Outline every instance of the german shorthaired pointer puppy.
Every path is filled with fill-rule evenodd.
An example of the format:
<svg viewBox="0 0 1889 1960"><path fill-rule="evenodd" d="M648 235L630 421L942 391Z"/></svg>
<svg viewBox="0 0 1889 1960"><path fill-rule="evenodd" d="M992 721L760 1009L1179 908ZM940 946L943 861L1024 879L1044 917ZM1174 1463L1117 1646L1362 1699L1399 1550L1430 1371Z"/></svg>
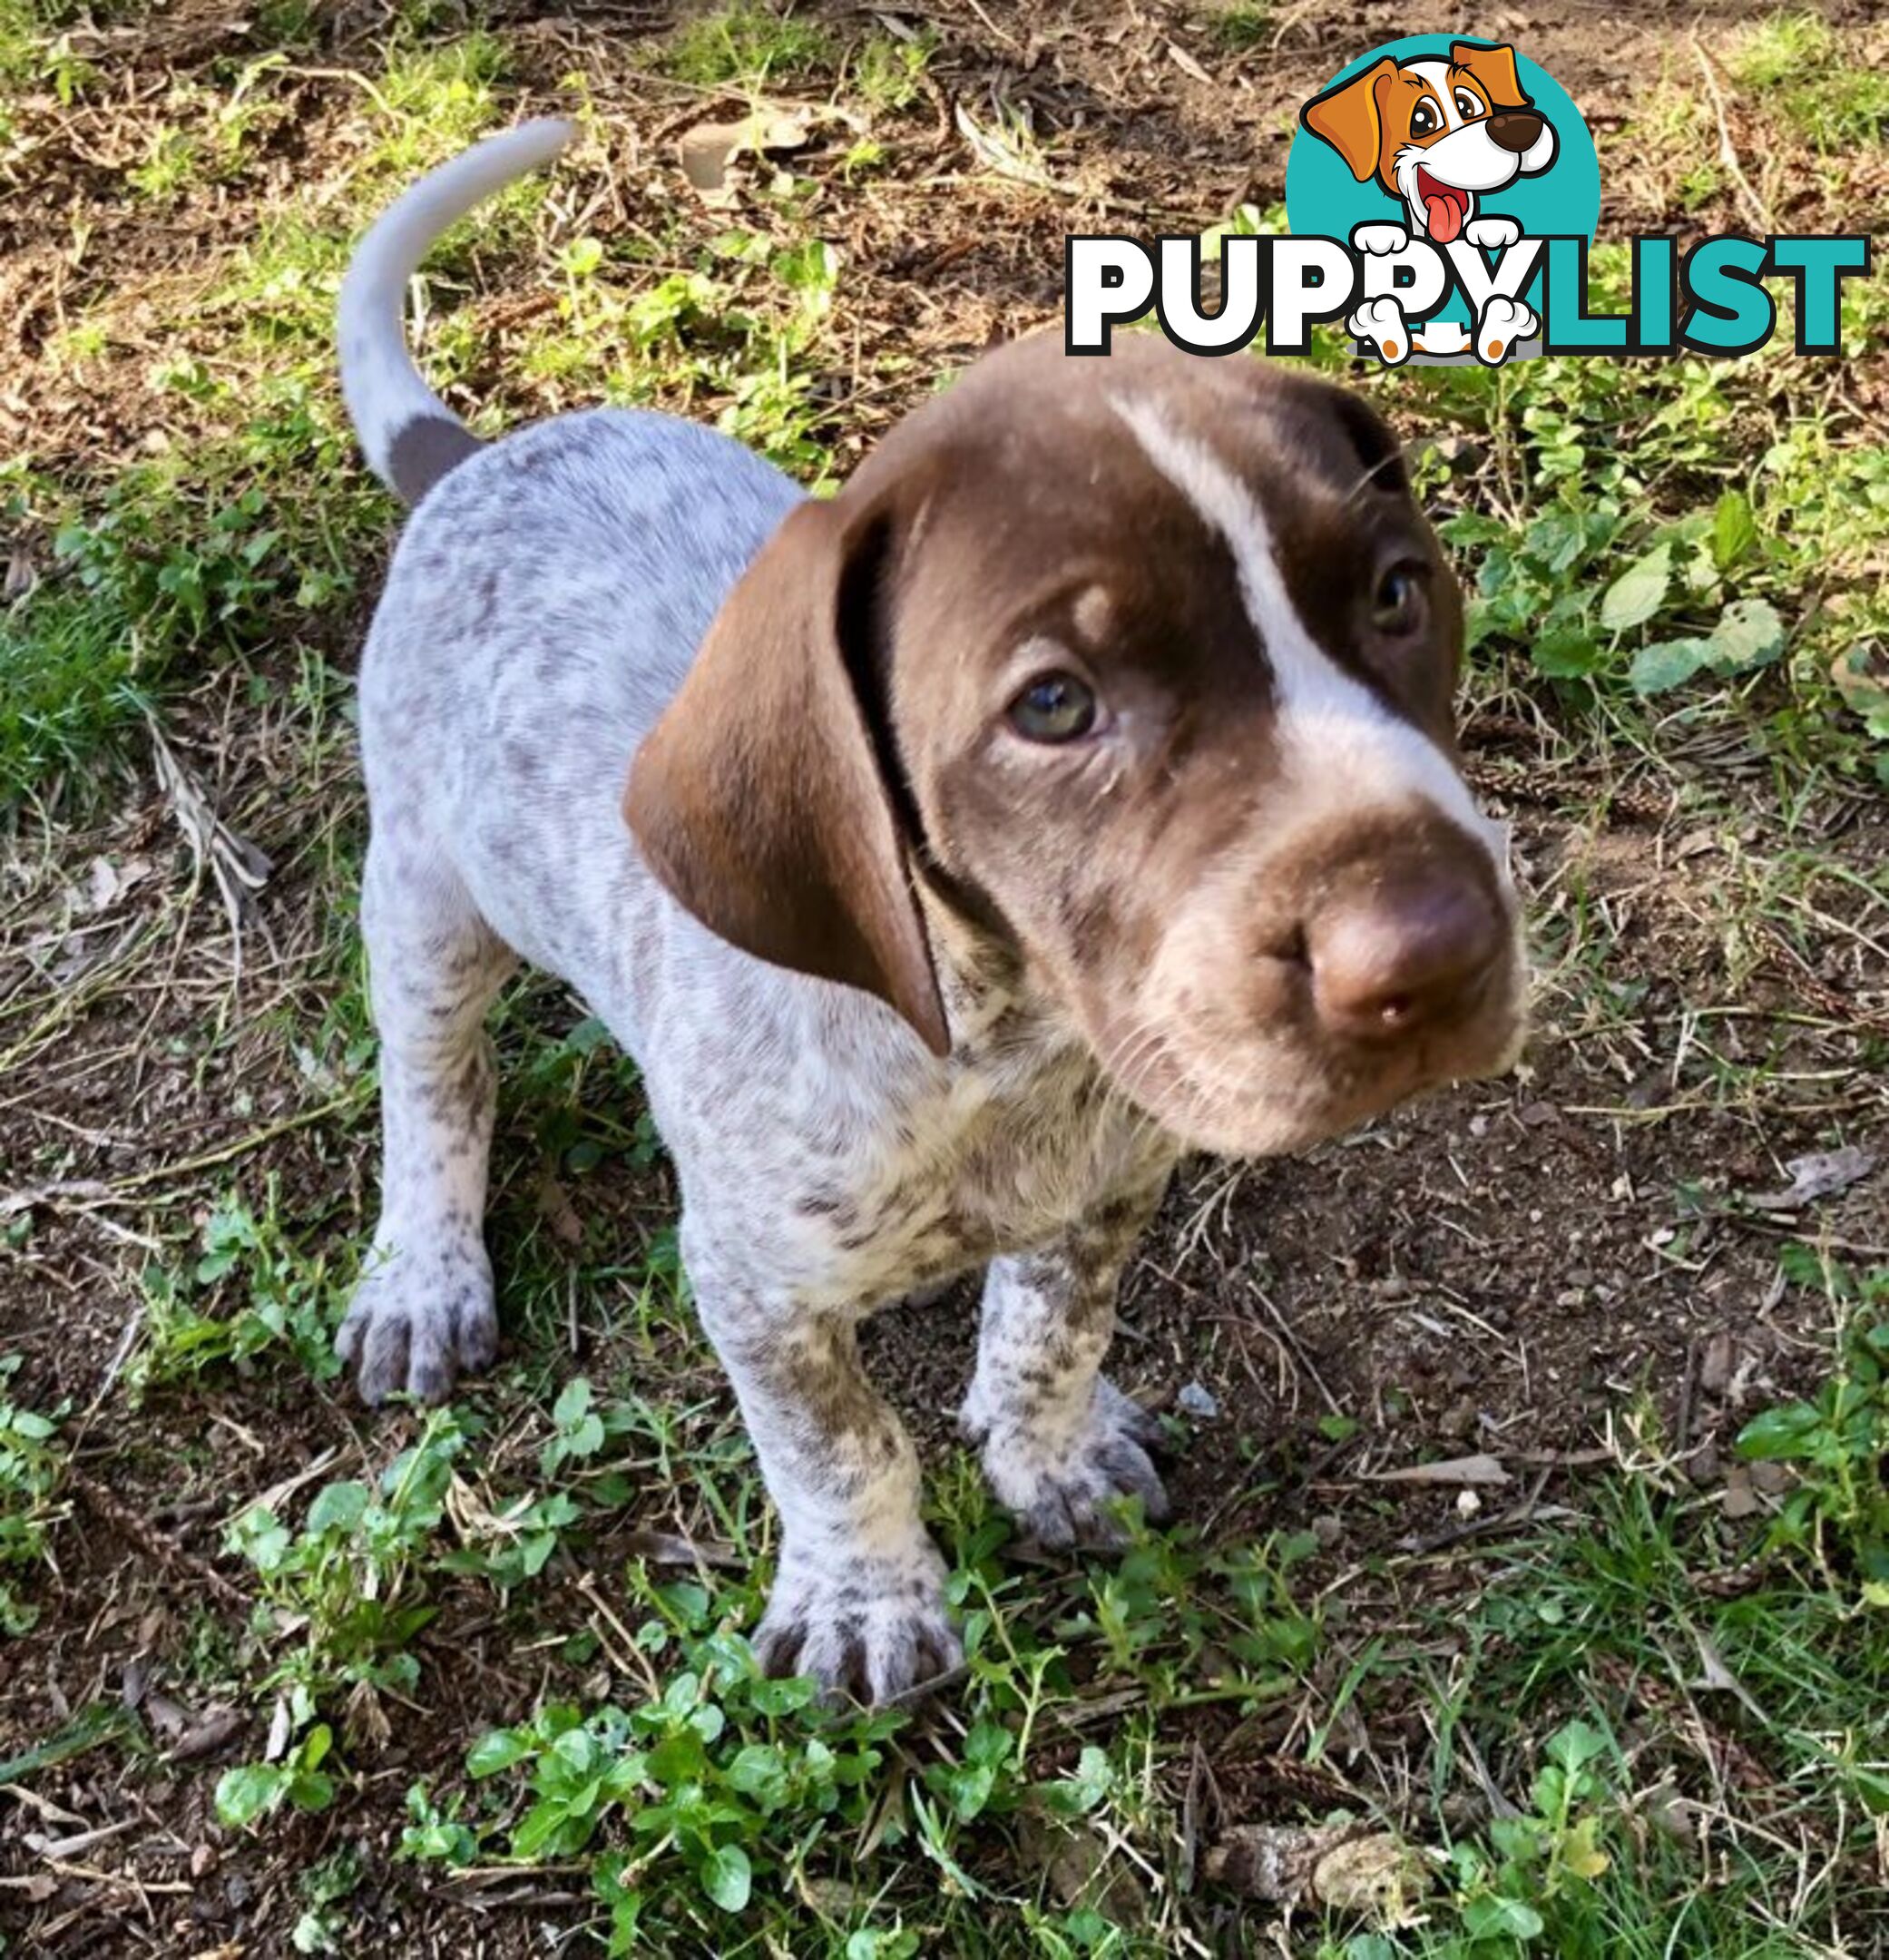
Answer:
<svg viewBox="0 0 1889 1960"><path fill-rule="evenodd" d="M539 122L484 142L409 191L368 234L343 287L339 339L346 398L373 468L414 506L364 652L358 693L372 828L363 894L386 1126L382 1216L340 1343L366 1396L444 1397L497 1348L493 1276L481 1233L495 1076L483 1017L521 958L563 976L636 1058L681 1184L681 1248L700 1317L737 1391L783 1532L778 1573L755 1642L763 1663L873 1700L901 1695L959 1657L909 1437L860 1369L856 1330L876 1306L985 1268L977 1363L962 1414L998 1497L1042 1543L1109 1543L1117 1497L1164 1512L1146 1416L1101 1375L1120 1273L1184 1150L1267 1156L1324 1140L1430 1085L1506 1068L1521 1040L1524 971L1501 835L1475 808L1452 758L1460 601L1385 425L1356 397L1258 359L1199 360L1140 334L1088 360L1036 337L992 354L894 431L832 501L809 500L777 469L719 433L652 412L580 412L482 445L426 388L403 343L403 289L431 240L478 201L561 148L569 126Z"/></svg>

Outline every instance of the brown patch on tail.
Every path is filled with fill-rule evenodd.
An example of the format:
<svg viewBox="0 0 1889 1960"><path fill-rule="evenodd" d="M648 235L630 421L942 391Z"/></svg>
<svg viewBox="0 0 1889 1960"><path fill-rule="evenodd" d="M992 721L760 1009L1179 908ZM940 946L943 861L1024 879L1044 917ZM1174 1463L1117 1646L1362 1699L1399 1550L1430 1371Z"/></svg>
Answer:
<svg viewBox="0 0 1889 1960"><path fill-rule="evenodd" d="M485 445L457 422L443 416L422 415L407 422L396 435L388 451L387 473L398 495L410 506L416 505L440 479Z"/></svg>

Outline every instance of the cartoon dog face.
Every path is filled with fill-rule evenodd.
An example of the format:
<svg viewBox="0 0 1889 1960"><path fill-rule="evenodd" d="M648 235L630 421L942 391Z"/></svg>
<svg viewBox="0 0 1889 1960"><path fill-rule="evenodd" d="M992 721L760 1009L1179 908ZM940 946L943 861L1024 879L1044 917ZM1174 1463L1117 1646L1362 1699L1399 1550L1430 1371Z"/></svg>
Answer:
<svg viewBox="0 0 1889 1960"><path fill-rule="evenodd" d="M1446 245L1461 234L1473 215L1478 194L1504 188L1521 175L1540 173L1551 166L1558 151L1554 130L1522 91L1512 46L1452 43L1448 60L1382 58L1365 72L1316 98L1302 110L1302 124L1337 151L1360 183L1374 179L1407 207L1410 231Z"/></svg>

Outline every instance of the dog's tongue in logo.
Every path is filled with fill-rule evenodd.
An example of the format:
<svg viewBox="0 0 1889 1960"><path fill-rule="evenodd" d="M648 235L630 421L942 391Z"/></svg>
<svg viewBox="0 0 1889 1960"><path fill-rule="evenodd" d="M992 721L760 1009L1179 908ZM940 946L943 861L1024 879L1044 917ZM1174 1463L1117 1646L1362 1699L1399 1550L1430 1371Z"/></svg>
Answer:
<svg viewBox="0 0 1889 1960"><path fill-rule="evenodd" d="M1456 187L1441 183L1420 165L1416 173L1418 191L1422 201L1429 234L1437 243L1447 244L1460 234L1468 214L1469 198L1463 191Z"/></svg>

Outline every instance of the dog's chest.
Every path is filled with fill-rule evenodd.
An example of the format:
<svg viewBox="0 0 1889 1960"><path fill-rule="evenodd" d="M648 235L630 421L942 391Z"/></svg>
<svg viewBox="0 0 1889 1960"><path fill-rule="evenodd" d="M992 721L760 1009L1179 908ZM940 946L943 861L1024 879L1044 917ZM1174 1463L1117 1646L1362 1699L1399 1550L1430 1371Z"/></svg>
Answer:
<svg viewBox="0 0 1889 1960"><path fill-rule="evenodd" d="M1147 1186L1172 1161L1172 1147L1152 1125L1108 1094L1085 1060L1020 1076L972 1074L906 1106L892 1137L812 1185L800 1210L819 1242L826 1279L857 1302L878 1302L936 1283L998 1256L1041 1249L1116 1195Z"/></svg>

